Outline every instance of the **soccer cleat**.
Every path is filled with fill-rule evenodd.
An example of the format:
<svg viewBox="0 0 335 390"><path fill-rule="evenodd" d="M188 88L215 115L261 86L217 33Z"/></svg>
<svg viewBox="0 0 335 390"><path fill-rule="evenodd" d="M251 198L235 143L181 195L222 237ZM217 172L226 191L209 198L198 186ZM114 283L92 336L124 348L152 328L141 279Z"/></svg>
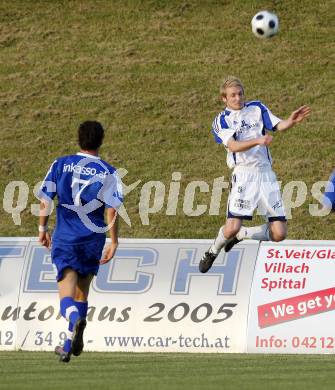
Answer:
<svg viewBox="0 0 335 390"><path fill-rule="evenodd" d="M84 346L83 339L83 333L86 326L86 320L81 318L79 318L76 322L73 329L73 336L72 340L71 353L75 356L79 356L82 352Z"/></svg>
<svg viewBox="0 0 335 390"><path fill-rule="evenodd" d="M199 263L199 271L202 273L206 273L212 266L217 256L218 255L211 252L209 250L205 252L202 258Z"/></svg>
<svg viewBox="0 0 335 390"><path fill-rule="evenodd" d="M68 363L69 362L71 357L71 353L69 352L65 352L61 346L56 346L55 350L55 354L59 356L59 361L62 362Z"/></svg>
<svg viewBox="0 0 335 390"><path fill-rule="evenodd" d="M225 252L229 252L233 247L234 246L238 243L242 241L242 240L237 239L236 236L232 238L227 240L225 245L224 248Z"/></svg>

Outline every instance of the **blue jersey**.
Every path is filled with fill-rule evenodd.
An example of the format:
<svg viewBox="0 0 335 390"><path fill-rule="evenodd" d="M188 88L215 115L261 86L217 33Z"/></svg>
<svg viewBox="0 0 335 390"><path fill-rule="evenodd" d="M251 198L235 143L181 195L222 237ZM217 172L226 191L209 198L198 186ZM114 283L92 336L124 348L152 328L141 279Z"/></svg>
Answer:
<svg viewBox="0 0 335 390"><path fill-rule="evenodd" d="M68 244L76 244L105 239L106 225L104 221L104 215L105 207L108 207L117 209L122 203L122 185L114 167L99 158L99 157L83 153L78 153L75 155L65 156L61 157L54 161L49 170L38 193L39 197L49 201L53 200L56 195L58 200L56 225L52 240Z"/></svg>

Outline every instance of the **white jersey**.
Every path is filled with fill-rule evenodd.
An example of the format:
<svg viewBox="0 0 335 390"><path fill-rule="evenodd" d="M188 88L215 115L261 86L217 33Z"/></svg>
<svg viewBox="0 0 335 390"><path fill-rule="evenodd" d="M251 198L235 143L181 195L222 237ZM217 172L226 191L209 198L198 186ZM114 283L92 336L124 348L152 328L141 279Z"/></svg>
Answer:
<svg viewBox="0 0 335 390"><path fill-rule="evenodd" d="M275 126L282 120L277 117L263 104L259 101L252 101L245 103L244 107L240 110L234 110L226 109L215 117L212 126L212 132L217 143L223 143L227 150L227 164L229 168L233 168L237 166L241 166L263 168L267 167L271 168L272 162L271 156L268 147L263 145L257 145L243 152L230 152L227 146L228 141L232 138L237 141L245 141L258 138L266 134L266 130L275 131Z"/></svg>

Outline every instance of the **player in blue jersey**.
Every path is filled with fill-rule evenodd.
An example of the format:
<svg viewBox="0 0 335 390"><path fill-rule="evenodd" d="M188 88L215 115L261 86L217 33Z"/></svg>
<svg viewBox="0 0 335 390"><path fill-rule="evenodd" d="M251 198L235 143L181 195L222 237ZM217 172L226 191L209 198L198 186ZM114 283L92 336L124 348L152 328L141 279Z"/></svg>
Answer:
<svg viewBox="0 0 335 390"><path fill-rule="evenodd" d="M71 355L79 356L83 349L83 333L86 326L86 319L88 307L87 300L90 286L93 276L97 274L100 265L109 262L113 257L118 245L117 220L117 210L122 203L122 186L115 169L97 156L104 137L104 130L100 123L93 121L86 121L79 126L78 137L80 152L76 154L57 158L51 166L39 191L40 202L39 240L42 245L51 249L52 262L57 267L57 278L60 302L60 311L63 317L69 322L68 329L68 336L63 347L57 347L55 351L60 357L60 361L69 363ZM55 229L51 239L48 229L48 218L54 197L58 199ZM107 231L110 235L111 241L103 253ZM105 223L105 213L107 221L107 227Z"/></svg>
<svg viewBox="0 0 335 390"><path fill-rule="evenodd" d="M224 145L227 151L227 163L229 168L233 169L231 187L227 205L227 218L225 226L221 227L213 244L202 258L199 264L199 270L204 273L209 270L222 248L227 252L237 243L246 238L267 241L267 240L278 241L285 239L287 232L287 224L279 187L276 176L272 170L272 160L268 146L272 141L272 137L268 132L287 130L303 120L310 114L310 108L304 105L291 113L287 120L282 120L277 117L260 101L245 102L244 88L240 80L232 76L227 78L220 88L220 94L226 106L225 110L215 117L212 126L212 132L217 143ZM242 227L242 220L251 220L256 207L263 214L267 221L264 225L253 227Z"/></svg>
<svg viewBox="0 0 335 390"><path fill-rule="evenodd" d="M323 202L325 206L329 207L330 210L335 211L335 190L334 192L335 186L335 170L334 170L331 175L328 181L328 183L325 189L324 198Z"/></svg>

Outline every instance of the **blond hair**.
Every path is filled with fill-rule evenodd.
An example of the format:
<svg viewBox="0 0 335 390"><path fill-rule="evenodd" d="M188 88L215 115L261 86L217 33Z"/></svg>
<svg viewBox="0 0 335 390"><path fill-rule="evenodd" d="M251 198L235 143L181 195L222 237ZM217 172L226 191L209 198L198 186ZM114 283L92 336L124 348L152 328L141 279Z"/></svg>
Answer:
<svg viewBox="0 0 335 390"><path fill-rule="evenodd" d="M242 88L243 94L244 92L244 87L241 81L237 77L233 76L228 76L223 82L220 86L220 96L222 97L226 97L226 92L227 88L232 87L238 86Z"/></svg>

